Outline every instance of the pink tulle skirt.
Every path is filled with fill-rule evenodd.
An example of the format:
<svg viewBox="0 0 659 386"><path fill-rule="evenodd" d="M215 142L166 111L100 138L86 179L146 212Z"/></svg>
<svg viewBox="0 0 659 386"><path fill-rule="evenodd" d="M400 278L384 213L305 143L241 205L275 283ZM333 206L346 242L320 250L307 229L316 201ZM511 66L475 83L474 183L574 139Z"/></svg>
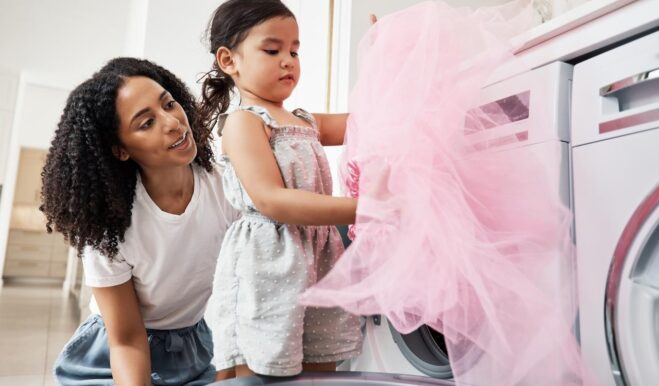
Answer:
<svg viewBox="0 0 659 386"><path fill-rule="evenodd" d="M333 270L300 298L306 305L339 306L359 315L383 314L402 333L410 332L425 324L444 334L457 385L503 386L524 385L542 386L593 384L586 380L572 330L575 314L570 272L560 272L574 257L570 236L571 215L561 202L555 185L560 161L558 149L542 152L500 151L499 143L473 143L470 133L506 123L507 115L501 111L474 110L482 88L498 64L514 59L510 38L527 28L532 16L527 2L474 10L452 8L440 2L426 2L380 19L361 41L358 81L351 96L346 146L341 168L348 190L359 195L354 241ZM508 146L520 138L508 138Z"/></svg>

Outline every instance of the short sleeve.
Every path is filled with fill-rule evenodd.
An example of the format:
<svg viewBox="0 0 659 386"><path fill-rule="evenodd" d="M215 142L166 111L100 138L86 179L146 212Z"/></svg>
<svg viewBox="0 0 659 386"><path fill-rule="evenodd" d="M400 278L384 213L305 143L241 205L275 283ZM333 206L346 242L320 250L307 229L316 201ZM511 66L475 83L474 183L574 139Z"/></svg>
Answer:
<svg viewBox="0 0 659 386"><path fill-rule="evenodd" d="M226 217L227 228L234 222L241 218L241 212L236 209L230 204L228 200L224 199L223 198L222 210L224 211L225 219Z"/></svg>
<svg viewBox="0 0 659 386"><path fill-rule="evenodd" d="M219 186L218 192L220 193L220 204L222 212L227 228L235 221L241 217L241 212L232 206L226 197L224 189L224 183L220 177L218 177L216 182ZM223 162L214 166L215 169L213 173L217 173L217 176L223 176L226 166Z"/></svg>
<svg viewBox="0 0 659 386"><path fill-rule="evenodd" d="M132 275L132 267L119 252L112 260L99 251L90 247L86 247L83 252L82 256L82 260L85 277L85 283L90 287L110 287L124 283L131 279Z"/></svg>

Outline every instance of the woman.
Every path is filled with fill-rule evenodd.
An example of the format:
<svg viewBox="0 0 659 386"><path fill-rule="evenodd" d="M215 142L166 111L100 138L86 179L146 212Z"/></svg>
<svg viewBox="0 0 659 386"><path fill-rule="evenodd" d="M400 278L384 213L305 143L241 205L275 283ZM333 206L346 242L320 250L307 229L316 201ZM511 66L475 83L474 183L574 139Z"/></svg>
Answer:
<svg viewBox="0 0 659 386"><path fill-rule="evenodd" d="M211 333L202 317L213 285L212 278L224 233L235 217L235 212L224 199L220 173L214 164L209 131L199 126L194 99L182 82L167 70L148 61L129 58L116 58L75 89L69 97L52 143L43 173L43 211L48 219L48 230L60 231L81 254L87 285L92 286L91 317L80 326L55 363L55 376L62 385L110 385L115 384L202 385L214 381L215 369L210 363L213 355Z"/></svg>

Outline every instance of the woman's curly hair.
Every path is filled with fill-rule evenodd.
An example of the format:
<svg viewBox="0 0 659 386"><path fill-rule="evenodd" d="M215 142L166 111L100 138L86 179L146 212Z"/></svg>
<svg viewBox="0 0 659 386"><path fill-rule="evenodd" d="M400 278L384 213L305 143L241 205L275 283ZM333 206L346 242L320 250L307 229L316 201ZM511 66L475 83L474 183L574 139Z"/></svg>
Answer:
<svg viewBox="0 0 659 386"><path fill-rule="evenodd" d="M112 60L99 71L72 91L69 96L49 150L42 174L42 205L40 209L46 215L48 232L55 230L61 232L72 246L81 254L84 247L89 246L96 249L111 259L117 254L119 244L124 241L124 234L130 224L138 170L138 166L133 160L121 161L114 156L112 148L120 144L118 136L119 118L116 108L117 93L128 77L139 76L147 77L159 83L180 104L187 115L197 147L195 162L208 171L212 170L213 157L211 132L199 124L197 105L194 98L183 82L166 69L146 60L131 58L117 58Z"/></svg>

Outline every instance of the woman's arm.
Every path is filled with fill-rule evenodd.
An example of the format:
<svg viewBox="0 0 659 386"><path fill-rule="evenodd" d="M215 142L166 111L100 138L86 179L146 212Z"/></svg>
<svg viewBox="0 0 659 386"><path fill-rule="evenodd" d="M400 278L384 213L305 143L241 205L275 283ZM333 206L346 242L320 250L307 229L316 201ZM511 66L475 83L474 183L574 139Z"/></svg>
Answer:
<svg viewBox="0 0 659 386"><path fill-rule="evenodd" d="M115 385L151 385L151 371L150 354L145 327L139 309L138 300L134 288L132 280L114 287L91 288L98 305L105 324L108 336L112 374Z"/></svg>
<svg viewBox="0 0 659 386"><path fill-rule="evenodd" d="M262 121L257 116L245 111L238 111L230 115L225 123L222 138L222 146L245 189L259 212L279 222L300 225L333 225L354 223L357 201L351 198L330 196L296 189L287 189L282 180L280 171L271 149Z"/></svg>
<svg viewBox="0 0 659 386"><path fill-rule="evenodd" d="M346 112L342 114L313 114L316 120L316 124L320 132L320 141L325 146L333 146L342 145L344 141L346 127L348 115Z"/></svg>

